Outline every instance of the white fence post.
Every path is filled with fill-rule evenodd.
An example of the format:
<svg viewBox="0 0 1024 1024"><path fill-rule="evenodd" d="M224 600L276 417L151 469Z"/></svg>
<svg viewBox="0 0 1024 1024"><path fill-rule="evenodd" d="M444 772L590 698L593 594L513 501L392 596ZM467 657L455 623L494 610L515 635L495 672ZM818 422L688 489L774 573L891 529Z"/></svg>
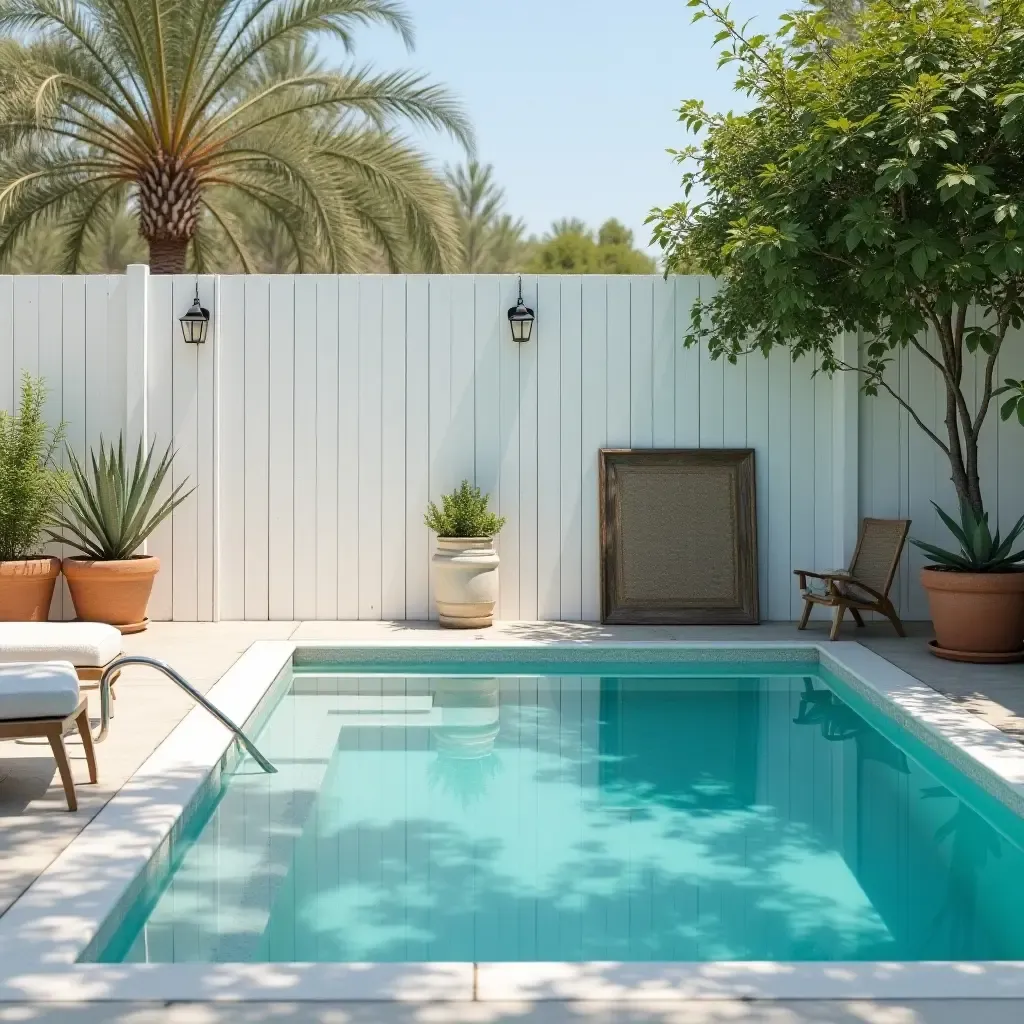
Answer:
<svg viewBox="0 0 1024 1024"><path fill-rule="evenodd" d="M126 268L127 293L126 298L126 382L125 435L126 449L132 452L141 437L144 448L148 449L147 355L149 265L132 264Z"/></svg>
<svg viewBox="0 0 1024 1024"><path fill-rule="evenodd" d="M859 529L859 375L853 371L840 371L834 375L833 428L833 504L835 517L834 552L835 567L847 567L853 554ZM836 341L836 355L844 364L859 366L859 335L845 332Z"/></svg>
<svg viewBox="0 0 1024 1024"><path fill-rule="evenodd" d="M141 438L144 451L148 451L149 435L147 384L148 375L149 267L144 264L131 264L126 269L126 352L124 437L126 451L132 456ZM141 554L148 554L148 541L142 545Z"/></svg>

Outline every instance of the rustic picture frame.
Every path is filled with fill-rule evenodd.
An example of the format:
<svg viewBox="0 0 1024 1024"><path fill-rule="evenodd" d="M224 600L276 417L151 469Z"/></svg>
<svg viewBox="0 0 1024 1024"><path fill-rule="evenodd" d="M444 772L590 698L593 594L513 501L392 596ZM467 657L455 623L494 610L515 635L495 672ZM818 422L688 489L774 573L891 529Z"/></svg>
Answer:
<svg viewBox="0 0 1024 1024"><path fill-rule="evenodd" d="M748 449L600 449L599 458L600 545L602 622L610 624L687 624L720 625L759 624L755 451Z"/></svg>

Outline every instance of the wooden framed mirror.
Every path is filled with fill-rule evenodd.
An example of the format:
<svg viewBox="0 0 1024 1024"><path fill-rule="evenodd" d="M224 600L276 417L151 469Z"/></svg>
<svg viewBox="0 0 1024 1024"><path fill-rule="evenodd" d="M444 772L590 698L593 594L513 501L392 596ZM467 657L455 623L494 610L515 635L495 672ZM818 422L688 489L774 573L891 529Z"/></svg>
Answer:
<svg viewBox="0 0 1024 1024"><path fill-rule="evenodd" d="M611 624L752 624L759 623L755 473L754 449L601 449L600 454L600 512L602 621Z"/></svg>

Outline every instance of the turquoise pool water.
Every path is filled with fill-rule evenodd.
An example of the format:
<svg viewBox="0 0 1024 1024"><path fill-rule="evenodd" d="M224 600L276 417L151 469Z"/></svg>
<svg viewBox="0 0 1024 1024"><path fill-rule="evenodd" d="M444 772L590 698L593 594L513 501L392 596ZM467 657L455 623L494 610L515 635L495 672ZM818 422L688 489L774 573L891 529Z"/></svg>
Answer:
<svg viewBox="0 0 1024 1024"><path fill-rule="evenodd" d="M280 774L267 777L245 762L189 826L168 873L141 895L97 957L104 961L623 961L1024 959L1024 830L1020 819L818 667L787 664L585 666L590 675L567 676L567 666L410 666L379 675L323 670L298 672L257 737Z"/></svg>

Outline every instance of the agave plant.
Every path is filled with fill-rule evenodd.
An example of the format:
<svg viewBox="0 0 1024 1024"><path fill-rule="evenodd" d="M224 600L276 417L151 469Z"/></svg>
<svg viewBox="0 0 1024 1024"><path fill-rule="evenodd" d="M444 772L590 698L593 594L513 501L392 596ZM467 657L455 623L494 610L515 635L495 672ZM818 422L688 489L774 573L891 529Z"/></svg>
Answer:
<svg viewBox="0 0 1024 1024"><path fill-rule="evenodd" d="M997 528L993 536L989 528L987 512L978 517L966 501L961 507L961 523L957 522L940 508L936 503L932 502L939 516L960 545L960 552L950 551L914 538L911 542L924 551L941 567L957 572L992 573L1015 571L1024 560L1024 548L1016 551L1011 550L1024 529L1024 515L1020 518L1004 539Z"/></svg>
<svg viewBox="0 0 1024 1024"><path fill-rule="evenodd" d="M126 463L123 436L119 436L117 448L112 444L107 448L101 436L98 459L95 451L90 451L89 465L85 468L71 449L67 449L71 472L63 497L67 508L53 517L58 531L50 531L51 539L76 549L88 558L99 561L111 561L131 558L155 529L195 488L184 491L187 481L178 484L159 505L158 496L175 454L168 446L154 468L152 450L145 454L140 440L133 466Z"/></svg>

